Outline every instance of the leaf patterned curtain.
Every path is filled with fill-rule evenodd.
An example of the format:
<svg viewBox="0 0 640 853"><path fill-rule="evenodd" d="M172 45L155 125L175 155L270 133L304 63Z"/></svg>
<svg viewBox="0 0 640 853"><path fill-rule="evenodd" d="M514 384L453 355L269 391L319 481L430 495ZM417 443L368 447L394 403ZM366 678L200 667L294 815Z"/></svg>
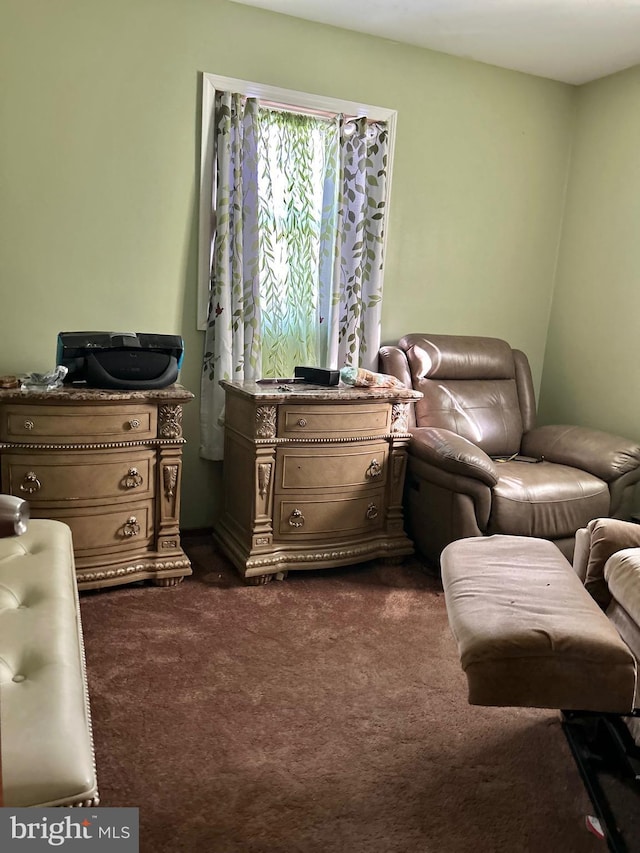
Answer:
<svg viewBox="0 0 640 853"><path fill-rule="evenodd" d="M346 364L375 368L380 339L381 280L384 210L386 202L387 130L385 123L301 115L260 106L256 99L228 92L215 93L215 224L209 309L201 387L201 455L212 460L223 458L224 391L219 386L220 379L237 380L293 375L294 366L306 364L337 368Z"/></svg>
<svg viewBox="0 0 640 853"><path fill-rule="evenodd" d="M333 221L331 238L334 251L334 262L330 286L326 287L323 308L325 320L323 363L333 368L351 365L377 370L377 355L380 345L384 229L387 185L388 133L387 123L369 122L364 117L340 122L338 209Z"/></svg>
<svg viewBox="0 0 640 853"><path fill-rule="evenodd" d="M201 455L210 459L221 459L223 455L224 392L218 381L222 379L232 380L257 379L262 375L261 356L260 290L258 239L258 104L256 100L227 92L217 92L215 107L216 156L215 171L215 227L209 307L201 385Z"/></svg>

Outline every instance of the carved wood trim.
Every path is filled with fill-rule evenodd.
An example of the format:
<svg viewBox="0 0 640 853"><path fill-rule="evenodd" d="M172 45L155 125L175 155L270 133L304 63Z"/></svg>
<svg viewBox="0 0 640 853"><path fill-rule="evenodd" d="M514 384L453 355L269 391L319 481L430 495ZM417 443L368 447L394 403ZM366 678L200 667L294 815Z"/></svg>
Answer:
<svg viewBox="0 0 640 853"><path fill-rule="evenodd" d="M407 433L409 426L409 409L410 403L399 403L397 402L392 404L392 433Z"/></svg>
<svg viewBox="0 0 640 853"><path fill-rule="evenodd" d="M178 476L178 464L174 465L165 465L163 469L163 478L165 494L167 499L174 497Z"/></svg>
<svg viewBox="0 0 640 853"><path fill-rule="evenodd" d="M297 551L290 553L276 551L272 554L251 556L246 560L246 570L252 570L256 568L273 566L290 563L297 564L320 564L328 560L347 559L358 562L371 557L374 552L377 557L381 551L388 552L389 556L400 555L406 555L414 552L410 542L405 538L403 533L399 533L395 538L390 538L386 541L376 539L373 544L367 544L360 547L330 548L326 550L310 551L303 553Z"/></svg>
<svg viewBox="0 0 640 853"><path fill-rule="evenodd" d="M159 435L163 438L167 438L174 439L182 436L182 421L183 417L181 405L170 405L165 404L160 406L158 410L158 420L159 418L158 431Z"/></svg>
<svg viewBox="0 0 640 853"><path fill-rule="evenodd" d="M158 447L187 444L184 438L149 438L132 441L99 442L83 443L70 443L56 444L43 442L39 443L13 442L0 442L0 450L18 449L31 450L93 450L135 447Z"/></svg>
<svg viewBox="0 0 640 853"><path fill-rule="evenodd" d="M277 408L274 406L259 406L256 410L256 427L255 431L257 437L265 439L274 438L276 434L276 418Z"/></svg>
<svg viewBox="0 0 640 853"><path fill-rule="evenodd" d="M259 494L262 499L267 495L271 477L272 467L272 463L258 463L258 478Z"/></svg>
<svg viewBox="0 0 640 853"><path fill-rule="evenodd" d="M191 562L186 558L168 561L164 560L147 561L125 566L120 566L112 569L94 570L85 570L78 567L77 574L78 584L81 588L82 583L85 583L133 575L140 572L154 572L170 570L191 569Z"/></svg>

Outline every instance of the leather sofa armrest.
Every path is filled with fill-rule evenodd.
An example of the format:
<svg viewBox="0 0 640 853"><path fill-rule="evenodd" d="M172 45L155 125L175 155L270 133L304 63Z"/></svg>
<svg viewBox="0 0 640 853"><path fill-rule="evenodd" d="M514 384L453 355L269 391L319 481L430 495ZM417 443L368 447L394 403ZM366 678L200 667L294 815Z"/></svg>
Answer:
<svg viewBox="0 0 640 853"><path fill-rule="evenodd" d="M431 427L415 427L410 430L412 437L410 452L418 458L450 473L469 477L479 480L491 488L498 482L498 473L495 462L481 449L465 438L447 429Z"/></svg>
<svg viewBox="0 0 640 853"><path fill-rule="evenodd" d="M615 601L620 605L636 627L640 630L640 549L635 547L618 551L607 561L604 571L604 576L611 594Z"/></svg>
<svg viewBox="0 0 640 853"><path fill-rule="evenodd" d="M533 429L522 437L522 454L544 459L549 462L571 466L587 472L607 482L611 482L624 474L637 469L640 478L640 445L623 437L585 427L562 425L548 425Z"/></svg>
<svg viewBox="0 0 640 853"><path fill-rule="evenodd" d="M586 589L604 610L610 602L611 596L605 578L604 571L606 563L612 555L623 549L640 548L640 525L618 519L608 518L599 518L591 521L584 530L586 534L586 552L586 565L576 565L584 562L584 556L577 554L573 564L578 574L583 576ZM584 540L585 536L579 531Z"/></svg>
<svg viewBox="0 0 640 853"><path fill-rule="evenodd" d="M586 577L586 573L590 549L590 538L591 536L589 527L584 527L576 530L573 558L573 569L584 584Z"/></svg>
<svg viewBox="0 0 640 853"><path fill-rule="evenodd" d="M385 345L380 348L378 354L378 367L381 372L398 378L408 389L412 389L412 380L406 353L400 347L392 345Z"/></svg>

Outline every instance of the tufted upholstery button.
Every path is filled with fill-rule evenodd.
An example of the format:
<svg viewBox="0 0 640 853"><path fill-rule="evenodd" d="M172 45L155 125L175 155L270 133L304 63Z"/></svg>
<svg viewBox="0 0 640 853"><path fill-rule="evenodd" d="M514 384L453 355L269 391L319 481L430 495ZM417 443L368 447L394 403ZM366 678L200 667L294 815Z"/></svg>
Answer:
<svg viewBox="0 0 640 853"><path fill-rule="evenodd" d="M13 677L12 681L18 683L25 681L27 677L21 674L17 674Z"/></svg>

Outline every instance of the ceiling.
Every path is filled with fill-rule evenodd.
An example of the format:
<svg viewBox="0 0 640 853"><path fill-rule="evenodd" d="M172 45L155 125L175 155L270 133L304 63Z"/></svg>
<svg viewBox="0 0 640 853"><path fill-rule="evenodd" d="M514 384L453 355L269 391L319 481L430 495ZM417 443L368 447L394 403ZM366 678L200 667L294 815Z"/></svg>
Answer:
<svg viewBox="0 0 640 853"><path fill-rule="evenodd" d="M581 84L640 63L640 0L231 0L235 2L308 20L389 39L572 84Z"/></svg>

